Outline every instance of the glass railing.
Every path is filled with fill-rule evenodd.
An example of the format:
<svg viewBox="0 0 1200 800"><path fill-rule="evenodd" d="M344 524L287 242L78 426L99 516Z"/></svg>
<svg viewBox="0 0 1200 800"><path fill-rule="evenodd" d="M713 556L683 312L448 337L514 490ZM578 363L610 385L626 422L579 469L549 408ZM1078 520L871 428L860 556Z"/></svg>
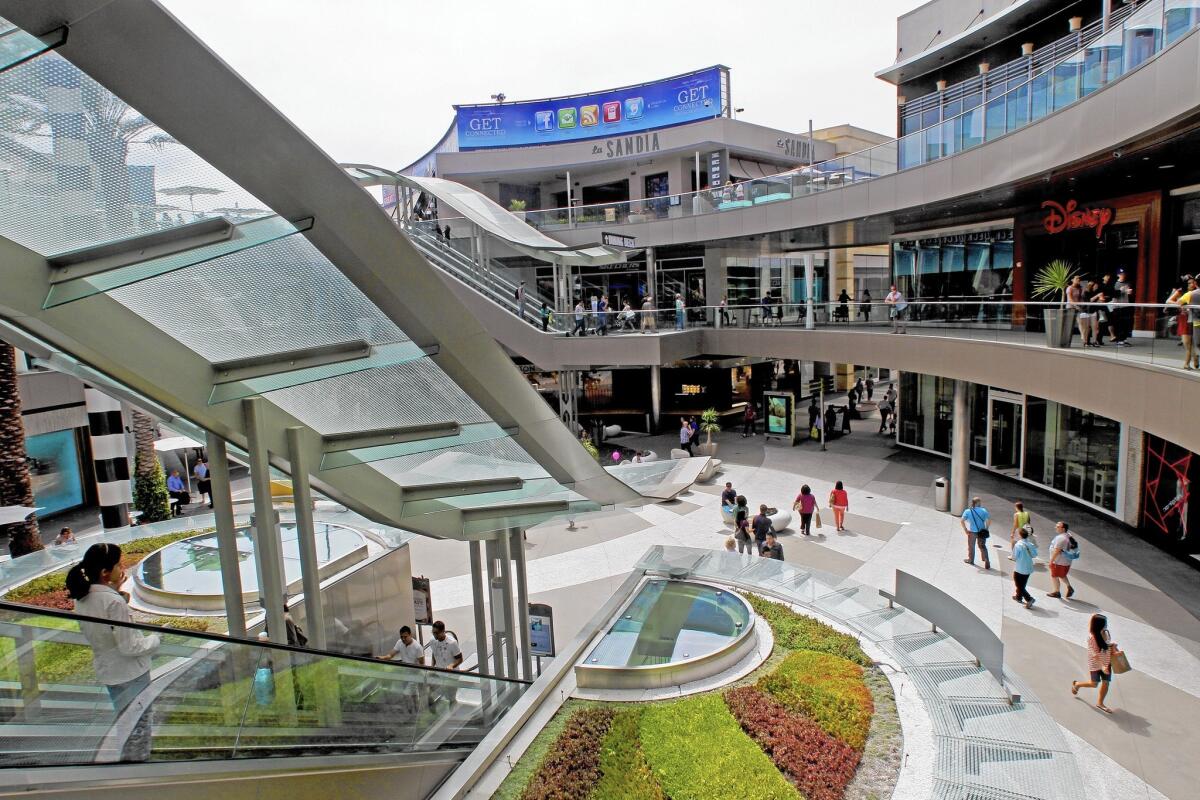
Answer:
<svg viewBox="0 0 1200 800"><path fill-rule="evenodd" d="M98 626L75 614L0 602L0 680L5 700L0 713L0 768L19 769L34 767L144 761L163 762L357 754L394 754L474 747L523 693L528 684L469 673L406 665L365 657L350 657L283 646L110 621ZM115 636L147 647L143 656L126 656L111 648Z"/></svg>
<svg viewBox="0 0 1200 800"><path fill-rule="evenodd" d="M672 308L609 313L603 317L590 311L555 315L553 335L573 336L669 335L700 328L769 330L784 329L850 330L883 334L901 333L926 336L939 336L1034 346L1069 347L1124 360L1183 367L1186 351L1179 329L1179 315L1188 311L1175 304L1089 304L1068 310L1067 337L1056 339L1055 326L1064 311L1060 303L963 298L909 300L898 318L890 304L848 302L745 304L685 307L681 313ZM1047 332L1046 312L1050 312L1051 333Z"/></svg>
<svg viewBox="0 0 1200 800"><path fill-rule="evenodd" d="M870 180L947 157L981 145L1022 128L1084 98L1138 68L1200 26L1200 4L1195 0L1150 0L1099 37L1061 59L1035 70L1024 80L1008 80L1004 86L991 87L978 106L925 129L858 152L776 175L698 191L622 202L523 212L524 221L542 230L634 223L709 214L783 201Z"/></svg>

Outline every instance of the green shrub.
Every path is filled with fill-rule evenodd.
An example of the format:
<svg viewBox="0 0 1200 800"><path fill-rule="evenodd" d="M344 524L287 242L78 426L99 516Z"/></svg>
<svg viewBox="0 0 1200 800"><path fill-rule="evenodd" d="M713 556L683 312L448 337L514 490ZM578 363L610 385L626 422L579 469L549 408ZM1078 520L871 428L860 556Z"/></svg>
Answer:
<svg viewBox="0 0 1200 800"><path fill-rule="evenodd" d="M855 637L840 632L816 619L795 612L785 605L748 593L747 598L756 613L770 624L774 634L776 645L787 650L807 650L831 654L864 666L870 666L873 662L863 653Z"/></svg>
<svg viewBox="0 0 1200 800"><path fill-rule="evenodd" d="M600 778L588 800L666 800L666 796L647 763L639 737L639 726L643 710L637 707L617 712L601 745L600 758Z"/></svg>
<svg viewBox="0 0 1200 800"><path fill-rule="evenodd" d="M4 599L17 602L26 602L35 597L59 591L66 592L64 587L66 570L60 570L37 577L11 590L4 595Z"/></svg>
<svg viewBox="0 0 1200 800"><path fill-rule="evenodd" d="M556 742L554 748L547 754L522 794L522 800L566 800L586 797L599 780L601 742L608 732L614 714L613 710L601 708L584 708L574 713Z"/></svg>
<svg viewBox="0 0 1200 800"><path fill-rule="evenodd" d="M163 469L157 457L152 456L149 464L143 464L143 455L139 452L135 457L135 477L133 483L133 493L134 507L143 513L139 520L143 523L157 522L171 517L170 498Z"/></svg>
<svg viewBox="0 0 1200 800"><path fill-rule="evenodd" d="M719 694L706 694L678 701L646 706L640 718L639 733L644 753L652 771L667 795L674 800L708 800L730 798L738 800L771 800L800 797L797 791L775 767L771 760L741 728Z"/></svg>
<svg viewBox="0 0 1200 800"><path fill-rule="evenodd" d="M823 730L859 751L864 748L874 709L872 696L863 679L863 672L860 666L838 656L810 651L797 651L789 656L770 674L759 680L757 688L772 696L790 711L801 713L813 719Z"/></svg>

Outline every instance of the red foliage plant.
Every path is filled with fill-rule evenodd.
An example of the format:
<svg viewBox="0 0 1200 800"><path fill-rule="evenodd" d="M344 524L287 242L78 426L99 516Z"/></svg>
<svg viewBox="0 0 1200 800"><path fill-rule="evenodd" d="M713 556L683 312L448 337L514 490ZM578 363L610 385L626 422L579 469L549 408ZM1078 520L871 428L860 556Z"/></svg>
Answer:
<svg viewBox="0 0 1200 800"><path fill-rule="evenodd" d="M574 800L587 797L600 778L600 746L612 723L614 710L601 708L585 708L574 712L521 795L521 800Z"/></svg>
<svg viewBox="0 0 1200 800"><path fill-rule="evenodd" d="M74 602L69 596L65 588L58 590L47 592L23 599L19 601L27 604L61 610L70 611L74 611Z"/></svg>
<svg viewBox="0 0 1200 800"><path fill-rule="evenodd" d="M808 800L841 800L847 785L853 778L860 760L860 752L827 733L815 722L803 715L791 712L769 696L751 685L730 690L723 695L727 706L745 731L763 750Z"/></svg>

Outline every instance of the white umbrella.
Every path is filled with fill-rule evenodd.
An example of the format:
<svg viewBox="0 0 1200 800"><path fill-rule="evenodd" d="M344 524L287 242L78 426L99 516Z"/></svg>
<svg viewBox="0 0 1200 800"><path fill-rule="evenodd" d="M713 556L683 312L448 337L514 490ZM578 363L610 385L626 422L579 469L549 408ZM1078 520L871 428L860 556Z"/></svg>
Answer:
<svg viewBox="0 0 1200 800"><path fill-rule="evenodd" d="M180 450L184 450L183 459L185 470L185 477L189 495L191 494L190 469L187 458L187 449L203 447L201 443L187 436L178 435L171 437L165 437L156 441L154 446L156 451L165 452Z"/></svg>
<svg viewBox="0 0 1200 800"><path fill-rule="evenodd" d="M41 507L18 506L6 506L0 507L0 525L7 525L24 521L32 514L37 511L41 510Z"/></svg>

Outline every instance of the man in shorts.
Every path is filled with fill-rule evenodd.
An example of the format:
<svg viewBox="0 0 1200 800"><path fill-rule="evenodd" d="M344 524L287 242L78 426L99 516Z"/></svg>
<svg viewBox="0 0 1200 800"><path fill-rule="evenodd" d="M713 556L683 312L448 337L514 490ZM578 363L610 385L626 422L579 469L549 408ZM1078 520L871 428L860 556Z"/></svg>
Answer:
<svg viewBox="0 0 1200 800"><path fill-rule="evenodd" d="M1055 527L1056 535L1051 542L1050 548L1049 567L1053 590L1048 596L1052 598L1061 598L1060 583L1065 583L1067 589L1066 598L1071 598L1075 592L1068 578L1068 574L1073 560L1066 554L1072 549L1068 523L1060 520Z"/></svg>

